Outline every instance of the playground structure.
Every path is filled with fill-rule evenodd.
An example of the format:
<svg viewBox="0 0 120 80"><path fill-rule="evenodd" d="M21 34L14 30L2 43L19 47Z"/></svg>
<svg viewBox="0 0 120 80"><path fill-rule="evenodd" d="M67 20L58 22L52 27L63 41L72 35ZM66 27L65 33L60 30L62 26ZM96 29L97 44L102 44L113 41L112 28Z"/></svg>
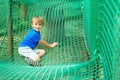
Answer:
<svg viewBox="0 0 120 80"><path fill-rule="evenodd" d="M0 24L0 80L119 80L120 78L120 21L120 0L63 0L0 0L0 19L1 17ZM24 58L19 55L17 50L20 42L31 27L30 23L33 16L41 16L44 20L44 25L41 32L43 39L50 43L54 41L58 41L59 45L52 49L47 48L40 45L37 47L46 49L46 55L42 58L41 62L42 66L40 67L36 67L30 66L24 62Z"/></svg>

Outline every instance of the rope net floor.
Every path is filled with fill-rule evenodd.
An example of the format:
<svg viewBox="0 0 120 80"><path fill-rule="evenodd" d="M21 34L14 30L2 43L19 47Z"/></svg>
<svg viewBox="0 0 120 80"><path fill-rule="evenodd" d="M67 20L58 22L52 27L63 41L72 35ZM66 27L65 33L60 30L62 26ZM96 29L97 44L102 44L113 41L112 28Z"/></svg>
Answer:
<svg viewBox="0 0 120 80"><path fill-rule="evenodd" d="M120 69L118 65L120 61L119 62L118 58L120 50L115 47L118 47L120 43L115 40L119 37L117 31L120 24L120 20L119 16L120 12L120 1L118 0L110 2L105 0L106 1L97 0L99 1L79 0L0 0L0 16L1 20L0 21L0 80L120 80L119 76L120 72L114 73ZM23 57L18 54L18 47L20 42L31 28L30 24L31 20L35 16L41 16L44 21L44 25L41 31L42 39L50 43L56 41L60 44L56 47L51 49L41 45L38 45L38 48L43 48L46 52L45 56L42 57L40 62L42 66L40 67L36 67L30 66L25 62ZM115 25L113 28L114 31L111 30L111 25ZM108 37L106 38L100 35L103 34ZM111 16L115 17L115 22L111 17ZM109 14L105 16L104 18L104 14ZM105 8L110 8L109 10ZM113 38L113 40L110 39ZM117 61L117 63L114 62Z"/></svg>

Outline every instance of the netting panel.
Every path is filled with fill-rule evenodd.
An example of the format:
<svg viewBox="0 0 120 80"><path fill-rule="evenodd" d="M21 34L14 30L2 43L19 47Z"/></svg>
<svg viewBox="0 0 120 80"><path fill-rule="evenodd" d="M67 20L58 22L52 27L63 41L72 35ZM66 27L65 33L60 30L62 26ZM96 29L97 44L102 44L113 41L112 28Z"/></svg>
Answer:
<svg viewBox="0 0 120 80"><path fill-rule="evenodd" d="M4 1L5 0L0 0L0 19L1 17L0 24L0 59L4 60L3 59L8 59L8 55L7 52L8 52L7 45L8 47L7 43L8 45L8 39L7 34L9 33L7 27L8 27L9 17L9 12L10 12L9 8L9 4L8 0ZM2 53L3 51L4 53L5 54ZM4 57L5 58L3 58L3 57Z"/></svg>
<svg viewBox="0 0 120 80"><path fill-rule="evenodd" d="M91 1L87 0L86 3L89 3L85 5L85 23L88 23L86 24L85 25L85 30L86 40L88 44L88 46L91 56L93 55L94 57L94 54L97 55L99 54L101 57L104 63L103 69L104 73L104 79L107 80L119 80L120 78L119 76L120 72L118 71L120 68L118 59L120 50L119 44L119 34L120 18L119 20L120 12L120 4L119 0L111 1L105 0ZM93 5L93 4L97 4L98 5Z"/></svg>
<svg viewBox="0 0 120 80"><path fill-rule="evenodd" d="M76 64L66 64L58 65L54 65L39 67L34 67L34 68L30 66L21 64L19 64L11 62L4 62L0 64L0 72L1 70L0 75L1 73L0 78L0 79L11 80L11 79L14 80L19 80L17 79L22 80L84 80L97 79L102 80L103 76L101 75L103 75L102 68L102 63L99 57L97 56L95 57L86 63ZM14 67L16 68L13 68Z"/></svg>

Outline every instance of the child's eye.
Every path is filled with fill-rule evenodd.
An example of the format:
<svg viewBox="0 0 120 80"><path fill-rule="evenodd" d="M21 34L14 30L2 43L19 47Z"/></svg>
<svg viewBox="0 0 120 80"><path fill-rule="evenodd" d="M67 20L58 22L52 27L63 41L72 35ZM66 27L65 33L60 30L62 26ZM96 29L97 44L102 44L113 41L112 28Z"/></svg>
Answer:
<svg viewBox="0 0 120 80"><path fill-rule="evenodd" d="M39 26L41 25L40 23Z"/></svg>
<svg viewBox="0 0 120 80"><path fill-rule="evenodd" d="M34 24L37 25L37 23Z"/></svg>

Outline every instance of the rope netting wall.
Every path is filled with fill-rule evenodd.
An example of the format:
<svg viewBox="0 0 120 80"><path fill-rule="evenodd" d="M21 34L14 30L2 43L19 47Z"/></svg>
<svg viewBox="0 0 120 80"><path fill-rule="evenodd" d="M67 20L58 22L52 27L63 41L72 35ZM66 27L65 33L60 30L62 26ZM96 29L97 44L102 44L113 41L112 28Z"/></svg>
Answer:
<svg viewBox="0 0 120 80"><path fill-rule="evenodd" d="M120 80L119 63L120 63L119 56L120 49L119 46L119 37L120 17L119 19L120 11L120 1L118 0L110 2L105 0L104 1L98 0L99 1L79 0L0 0L0 19L1 17L0 24L0 76L0 80ZM17 50L20 42L29 30L31 28L30 23L33 16L41 16L44 20L44 25L41 31L42 38L50 43L56 41L60 44L58 46L52 49L47 48L41 45L38 46L38 48L42 48L46 50L46 56L42 57L40 63L43 65L40 67L34 67L30 66L24 62L24 58L19 55Z"/></svg>
<svg viewBox="0 0 120 80"><path fill-rule="evenodd" d="M85 35L86 35L85 39L86 39L89 52L90 52L91 58L95 56L93 55L100 55L103 61L103 71L104 79L107 80L119 80L120 78L120 45L120 36L119 38L120 32L120 0L99 0L93 1L85 0L85 18Z"/></svg>
<svg viewBox="0 0 120 80"><path fill-rule="evenodd" d="M4 50L6 46L7 47L8 41L5 41L5 39L7 35L7 28L8 28L7 26L8 26L8 19L9 19L9 10L11 10L9 9L9 4L8 4L8 1L0 1L0 18L2 19L0 20L0 49L1 51L0 51L0 60L4 56L8 55L8 54L2 54L2 52L4 52L7 53L8 51L7 50ZM8 58L7 56L6 58ZM2 47L4 47L2 48ZM2 46L3 45L3 46ZM4 48L4 49L3 48Z"/></svg>

